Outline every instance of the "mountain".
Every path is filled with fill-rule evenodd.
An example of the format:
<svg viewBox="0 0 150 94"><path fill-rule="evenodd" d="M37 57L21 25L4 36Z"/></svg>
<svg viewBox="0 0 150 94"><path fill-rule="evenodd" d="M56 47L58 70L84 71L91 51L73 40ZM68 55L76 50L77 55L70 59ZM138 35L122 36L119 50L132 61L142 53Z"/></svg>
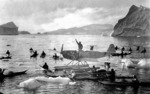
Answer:
<svg viewBox="0 0 150 94"><path fill-rule="evenodd" d="M19 34L30 34L30 32L26 31L19 31Z"/></svg>
<svg viewBox="0 0 150 94"><path fill-rule="evenodd" d="M8 22L8 23L0 25L0 35L18 35L18 27L13 23L15 22Z"/></svg>
<svg viewBox="0 0 150 94"><path fill-rule="evenodd" d="M138 7L134 5L132 5L129 10L129 11L125 17L119 20L117 24L114 27L114 33L113 31L112 36L150 36L150 9L142 6Z"/></svg>
<svg viewBox="0 0 150 94"><path fill-rule="evenodd" d="M98 35L96 34L110 35L111 31L112 33L113 27L111 24L91 24L93 25L89 25L81 27L77 27L66 29L60 29L55 31L47 32L43 33L46 34L56 34L61 35L59 34L72 35Z"/></svg>

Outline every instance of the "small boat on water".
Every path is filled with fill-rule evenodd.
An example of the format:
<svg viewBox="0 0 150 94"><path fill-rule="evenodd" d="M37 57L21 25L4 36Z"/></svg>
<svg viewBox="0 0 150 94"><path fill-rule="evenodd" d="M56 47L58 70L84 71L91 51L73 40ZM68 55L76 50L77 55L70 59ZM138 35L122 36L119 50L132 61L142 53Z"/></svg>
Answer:
<svg viewBox="0 0 150 94"><path fill-rule="evenodd" d="M15 72L11 71L7 74L4 74L0 76L0 78L12 77L20 75L27 74L25 73L29 70L25 70L23 71Z"/></svg>
<svg viewBox="0 0 150 94"><path fill-rule="evenodd" d="M99 81L101 84L111 86L133 86L133 87L137 86L135 87L140 86L146 87L150 86L150 82L133 82L132 81L128 82L130 81L124 82L119 81L121 82L114 81L116 82L106 81Z"/></svg>
<svg viewBox="0 0 150 94"><path fill-rule="evenodd" d="M72 71L69 70L68 72L67 70L63 71L57 71L53 73L51 70L43 68L44 67L40 66L44 71L45 74L50 77L53 77L62 76L60 77L71 76L73 72L75 75L73 78L75 79L73 80L94 80L94 81L98 80L102 80L106 78L106 71L102 70L96 71L98 72L95 72L91 71L93 70L89 71L82 69L70 70Z"/></svg>
<svg viewBox="0 0 150 94"><path fill-rule="evenodd" d="M8 59L12 59L12 56L1 56L0 59L3 60Z"/></svg>

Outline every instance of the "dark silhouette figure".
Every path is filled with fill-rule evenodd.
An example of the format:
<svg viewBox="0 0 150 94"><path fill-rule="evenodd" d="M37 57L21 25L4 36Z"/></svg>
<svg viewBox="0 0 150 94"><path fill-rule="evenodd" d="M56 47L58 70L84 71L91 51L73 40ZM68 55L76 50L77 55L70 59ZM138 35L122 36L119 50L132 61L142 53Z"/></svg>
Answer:
<svg viewBox="0 0 150 94"><path fill-rule="evenodd" d="M76 44L77 42L78 46L79 51L83 49L83 46L81 42L79 40L79 43L76 39Z"/></svg>
<svg viewBox="0 0 150 94"><path fill-rule="evenodd" d="M125 49L123 45L123 48L121 49L122 53Z"/></svg>
<svg viewBox="0 0 150 94"><path fill-rule="evenodd" d="M78 46L78 58L81 58L82 56L82 52L83 46L81 42L79 42L75 39Z"/></svg>
<svg viewBox="0 0 150 94"><path fill-rule="evenodd" d="M59 56L57 56L56 52L53 56L54 61L55 60L58 60L59 58Z"/></svg>
<svg viewBox="0 0 150 94"><path fill-rule="evenodd" d="M115 48L115 50L118 50L119 49L117 45Z"/></svg>
<svg viewBox="0 0 150 94"><path fill-rule="evenodd" d="M33 48L31 48L29 49L30 53L33 53L34 52Z"/></svg>
<svg viewBox="0 0 150 94"><path fill-rule="evenodd" d="M140 46L137 46L137 47L136 51L140 51Z"/></svg>
<svg viewBox="0 0 150 94"><path fill-rule="evenodd" d="M40 56L40 58L45 58L46 57L46 53L43 51Z"/></svg>
<svg viewBox="0 0 150 94"><path fill-rule="evenodd" d="M52 49L56 51L56 48Z"/></svg>
<svg viewBox="0 0 150 94"><path fill-rule="evenodd" d="M144 54L144 58L145 57L146 49L145 48L140 52Z"/></svg>
<svg viewBox="0 0 150 94"><path fill-rule="evenodd" d="M48 70L49 68L49 67L45 61L45 64L42 66L43 68Z"/></svg>
<svg viewBox="0 0 150 94"><path fill-rule="evenodd" d="M4 74L5 69L0 68L0 77L4 75L3 72Z"/></svg>
<svg viewBox="0 0 150 94"><path fill-rule="evenodd" d="M132 53L132 49L130 47L129 49L130 53Z"/></svg>
<svg viewBox="0 0 150 94"><path fill-rule="evenodd" d="M3 74L5 70L6 69L1 69L0 67L0 82L3 82L4 78L4 74Z"/></svg>
<svg viewBox="0 0 150 94"><path fill-rule="evenodd" d="M6 52L6 56L10 57L10 53L8 49Z"/></svg>
<svg viewBox="0 0 150 94"><path fill-rule="evenodd" d="M31 58L37 58L38 54L36 50L34 52L30 57Z"/></svg>
<svg viewBox="0 0 150 94"><path fill-rule="evenodd" d="M90 50L93 51L94 47L95 46L90 46Z"/></svg>
<svg viewBox="0 0 150 94"><path fill-rule="evenodd" d="M111 69L110 77L110 81L113 82L114 82L116 78L116 74L114 70L115 69Z"/></svg>
<svg viewBox="0 0 150 94"><path fill-rule="evenodd" d="M143 53L145 54L146 53L146 49L145 48L140 52Z"/></svg>

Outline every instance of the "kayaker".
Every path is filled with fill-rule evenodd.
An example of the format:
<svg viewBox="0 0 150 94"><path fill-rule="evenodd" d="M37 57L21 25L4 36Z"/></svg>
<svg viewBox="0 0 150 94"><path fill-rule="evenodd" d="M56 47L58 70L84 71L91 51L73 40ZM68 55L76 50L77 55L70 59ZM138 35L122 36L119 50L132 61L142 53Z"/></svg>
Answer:
<svg viewBox="0 0 150 94"><path fill-rule="evenodd" d="M140 46L137 46L136 52L137 51L141 50L140 49Z"/></svg>
<svg viewBox="0 0 150 94"><path fill-rule="evenodd" d="M42 52L40 57L43 58L45 58L46 54L44 51Z"/></svg>
<svg viewBox="0 0 150 94"><path fill-rule="evenodd" d="M45 64L43 66L44 69L49 69L49 67L45 61Z"/></svg>
<svg viewBox="0 0 150 94"><path fill-rule="evenodd" d="M1 77L5 74L3 74L6 69L4 69L0 68L0 77Z"/></svg>
<svg viewBox="0 0 150 94"><path fill-rule="evenodd" d="M59 56L57 56L56 52L53 56L54 61L55 60L58 60L59 58Z"/></svg>
<svg viewBox="0 0 150 94"><path fill-rule="evenodd" d="M123 48L121 49L122 53L125 49L123 45Z"/></svg>
<svg viewBox="0 0 150 94"><path fill-rule="evenodd" d="M114 70L115 69L111 69L110 77L110 81L113 82L114 82L116 77L116 74Z"/></svg>
<svg viewBox="0 0 150 94"><path fill-rule="evenodd" d="M130 53L132 53L132 49L130 47L129 49Z"/></svg>
<svg viewBox="0 0 150 94"><path fill-rule="evenodd" d="M33 48L28 49L30 50L30 53L33 53L34 52Z"/></svg>
<svg viewBox="0 0 150 94"><path fill-rule="evenodd" d="M56 51L56 48L52 49Z"/></svg>
<svg viewBox="0 0 150 94"><path fill-rule="evenodd" d="M118 50L119 49L118 46L115 46L115 50Z"/></svg>
<svg viewBox="0 0 150 94"><path fill-rule="evenodd" d="M8 56L9 58L10 54L9 50L8 49L6 52L6 56Z"/></svg>
<svg viewBox="0 0 150 94"><path fill-rule="evenodd" d="M142 53L146 53L146 49L145 48L140 52Z"/></svg>

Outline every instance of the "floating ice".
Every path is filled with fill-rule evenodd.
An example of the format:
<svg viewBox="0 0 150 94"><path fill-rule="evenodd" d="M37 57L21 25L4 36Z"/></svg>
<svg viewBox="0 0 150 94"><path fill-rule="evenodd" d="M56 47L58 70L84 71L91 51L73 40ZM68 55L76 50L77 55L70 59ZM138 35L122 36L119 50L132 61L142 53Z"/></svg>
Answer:
<svg viewBox="0 0 150 94"><path fill-rule="evenodd" d="M19 87L27 89L36 89L43 85L50 84L61 85L65 85L70 84L68 85L73 85L77 82L73 82L69 79L71 78L65 77L54 77L56 78L50 77L34 77L36 78L31 78L27 80L20 83L19 86Z"/></svg>
<svg viewBox="0 0 150 94"><path fill-rule="evenodd" d="M122 69L123 68L136 67L136 63L135 65L131 60L132 59L122 59L121 61L122 65Z"/></svg>

